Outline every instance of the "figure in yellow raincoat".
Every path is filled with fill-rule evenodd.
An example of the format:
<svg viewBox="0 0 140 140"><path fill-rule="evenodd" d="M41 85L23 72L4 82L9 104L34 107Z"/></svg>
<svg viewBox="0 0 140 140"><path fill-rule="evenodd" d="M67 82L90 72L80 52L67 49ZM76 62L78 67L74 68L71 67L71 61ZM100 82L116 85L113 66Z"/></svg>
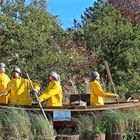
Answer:
<svg viewBox="0 0 140 140"><path fill-rule="evenodd" d="M23 78L21 78L21 72L20 68L14 68L13 73L12 71L12 76L13 80L12 78L11 80L8 84L7 88L8 94L9 103L11 104L20 105L31 105L32 102L30 94L31 86L28 80ZM33 84L33 85L36 91L39 91L40 89L39 85L38 85L34 83Z"/></svg>
<svg viewBox="0 0 140 140"><path fill-rule="evenodd" d="M6 66L4 63L0 63L0 95L1 93L0 98L0 104L6 104L8 100L7 101L7 96L6 95L2 95L4 90L5 90L6 87L7 89L7 85L10 81L9 77L5 74L5 70Z"/></svg>
<svg viewBox="0 0 140 140"><path fill-rule="evenodd" d="M99 84L100 74L97 72L95 71L91 73L91 77L90 88L90 105L104 105L104 101L103 98L107 98L118 97L118 96L117 94L109 93L105 92L102 88L100 82Z"/></svg>
<svg viewBox="0 0 140 140"><path fill-rule="evenodd" d="M50 82L48 86L45 91L44 90L39 98L41 102L46 100L47 101L47 105L50 106L62 106L62 88L60 84L60 77L57 73L53 72L51 72L48 76L48 80L50 80Z"/></svg>

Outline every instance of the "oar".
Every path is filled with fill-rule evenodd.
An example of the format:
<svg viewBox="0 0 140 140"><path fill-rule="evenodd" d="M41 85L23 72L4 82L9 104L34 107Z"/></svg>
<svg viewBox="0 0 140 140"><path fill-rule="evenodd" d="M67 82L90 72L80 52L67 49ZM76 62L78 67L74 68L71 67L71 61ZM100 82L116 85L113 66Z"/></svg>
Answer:
<svg viewBox="0 0 140 140"><path fill-rule="evenodd" d="M105 64L105 68L107 73L107 75L111 83L114 93L117 94L115 86L113 81L109 67L107 61L105 61L104 64ZM119 105L119 98L117 97L116 99Z"/></svg>
<svg viewBox="0 0 140 140"><path fill-rule="evenodd" d="M48 119L42 106L38 96L36 92L35 91L35 96L38 102L40 108L44 117L48 120ZM32 90L35 90L31 80L27 72L26 74L28 79L31 86Z"/></svg>

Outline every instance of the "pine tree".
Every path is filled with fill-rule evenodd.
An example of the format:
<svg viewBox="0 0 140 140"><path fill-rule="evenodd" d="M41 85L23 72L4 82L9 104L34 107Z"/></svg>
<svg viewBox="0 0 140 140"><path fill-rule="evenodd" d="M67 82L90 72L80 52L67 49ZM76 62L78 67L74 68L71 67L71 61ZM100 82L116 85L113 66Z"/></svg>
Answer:
<svg viewBox="0 0 140 140"><path fill-rule="evenodd" d="M84 37L86 42L87 50L90 52L95 52L98 57L99 63L101 63L106 60L109 62L113 76L113 78L120 92L129 94L130 93L137 93L139 92L140 78L139 67L140 63L139 58L140 60L140 42L139 38L140 30L140 25L133 25L132 21L122 16L120 12L119 11L108 4L99 3L92 7L89 7L84 14L82 18L83 22L82 20L83 25L82 25L84 32Z"/></svg>

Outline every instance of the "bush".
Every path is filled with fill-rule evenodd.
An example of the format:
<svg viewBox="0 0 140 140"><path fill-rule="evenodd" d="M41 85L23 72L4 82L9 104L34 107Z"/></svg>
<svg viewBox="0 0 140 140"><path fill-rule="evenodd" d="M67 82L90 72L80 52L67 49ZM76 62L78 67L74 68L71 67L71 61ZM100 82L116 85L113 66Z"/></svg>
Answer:
<svg viewBox="0 0 140 140"><path fill-rule="evenodd" d="M118 110L111 110L109 111L103 112L101 115L101 122L103 126L104 127L106 128L106 132L111 134L114 133L125 133L126 129L126 121L125 123L126 119L125 114Z"/></svg>
<svg viewBox="0 0 140 140"><path fill-rule="evenodd" d="M80 135L81 139L87 139L92 136L93 137L99 135L103 133L105 133L105 127L102 126L100 120L99 114L96 114L92 113L87 115L82 115L78 118L76 118L76 123L78 128L78 132Z"/></svg>
<svg viewBox="0 0 140 140"><path fill-rule="evenodd" d="M41 137L50 138L55 136L52 123L47 120L41 115L40 114L28 113L22 108L18 109L20 110L13 109L9 110L0 110L1 114L0 121L0 131L1 137L9 139L9 137L12 137L19 140L24 139L29 139L31 140L35 138L41 136Z"/></svg>
<svg viewBox="0 0 140 140"><path fill-rule="evenodd" d="M126 139L129 140L129 139L133 140L137 140L138 138L137 139L137 134L139 134L140 130L140 111L136 109L132 109L130 110L126 113L127 125L126 123L127 128L126 131L127 129L126 134L127 134L126 137L127 135Z"/></svg>
<svg viewBox="0 0 140 140"><path fill-rule="evenodd" d="M49 138L54 137L55 134L54 131L52 123L46 120L42 115L38 114L31 113L30 115L32 127L31 125L31 131L34 137L44 137Z"/></svg>

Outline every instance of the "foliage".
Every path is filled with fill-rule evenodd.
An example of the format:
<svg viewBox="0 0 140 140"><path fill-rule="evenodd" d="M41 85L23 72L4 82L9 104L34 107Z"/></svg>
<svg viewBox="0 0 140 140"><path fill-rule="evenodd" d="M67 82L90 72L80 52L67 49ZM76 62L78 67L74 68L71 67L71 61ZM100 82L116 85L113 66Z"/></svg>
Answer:
<svg viewBox="0 0 140 140"><path fill-rule="evenodd" d="M31 125L30 120L26 112L22 110L20 111L19 112L13 109L14 110L9 111L5 111L1 110L1 116L2 128L2 132L5 137L14 137L19 139L24 138L26 138L31 139L31 135L32 136L30 132L31 129Z"/></svg>
<svg viewBox="0 0 140 140"><path fill-rule="evenodd" d="M133 132L129 132L124 139L125 140L138 140L138 139L135 133Z"/></svg>
<svg viewBox="0 0 140 140"><path fill-rule="evenodd" d="M132 109L130 110L125 113L126 117L126 136L125 140L138 140L139 139L140 125L140 111L136 109Z"/></svg>
<svg viewBox="0 0 140 140"><path fill-rule="evenodd" d="M30 114L26 112L23 108L19 108L19 110L15 110L14 108L10 110L0 110L1 112L0 124L1 126L0 128L1 132L0 136L4 138L5 140L5 138L9 139L9 137L12 137L20 140L21 139L32 139L36 137L40 138L39 137L39 136L48 138L53 137L55 136L52 123L46 120L42 115L38 114L30 113Z"/></svg>
<svg viewBox="0 0 140 140"><path fill-rule="evenodd" d="M110 134L116 133L126 134L125 138L123 139L128 140L135 140L139 139L136 137L139 135L140 127L140 111L135 109L131 109L124 112L117 110L104 111L104 112L98 114L98 113L95 114L93 113L85 115L81 115L80 117L75 119L77 124L78 130L79 133L82 139L86 139L88 136L92 136L98 135L102 133Z"/></svg>
<svg viewBox="0 0 140 140"><path fill-rule="evenodd" d="M40 3L28 5L23 4L22 1L15 1L15 3L8 3L10 4L5 3L2 8L0 16L0 48L1 52L0 57L1 61L7 64L8 68L11 68L16 65L21 67L22 71L31 74L31 77L35 79L42 84L46 83L47 75L49 71L57 71L62 76L62 80L67 78L67 75L74 64L75 65L80 64L80 60L79 56L67 51L63 47L59 46L64 43L64 31L60 28L58 19L47 12L40 10Z"/></svg>
<svg viewBox="0 0 140 140"><path fill-rule="evenodd" d="M123 93L131 94L135 93L139 93L139 88L140 74L139 69L140 61L139 63L140 55L140 25L135 25L128 19L124 18L118 10L114 8L110 5L106 3L97 2L94 6L87 8L85 12L82 16L82 27L84 31L84 37L86 42L87 50L90 52L95 52L98 57L100 61L99 60L100 65L103 61L107 61L109 62L114 81L118 89L118 92Z"/></svg>
<svg viewBox="0 0 140 140"><path fill-rule="evenodd" d="M100 119L99 114L96 114L92 113L87 115L82 115L78 118L74 119L76 120L76 123L78 128L78 132L80 135L81 139L85 139L91 136L91 137L99 135L103 133L105 133L105 127L102 126L99 117Z"/></svg>
<svg viewBox="0 0 140 140"><path fill-rule="evenodd" d="M130 110L126 115L127 119L127 131L130 132L134 132L134 133L136 132L140 132L140 111L135 109Z"/></svg>
<svg viewBox="0 0 140 140"><path fill-rule="evenodd" d="M54 132L52 123L46 120L43 116L39 114L35 114L31 113L30 115L31 119L31 125L32 123L31 131L34 137L43 137L50 138L54 136Z"/></svg>
<svg viewBox="0 0 140 140"><path fill-rule="evenodd" d="M125 113L124 115L121 111L115 110L112 110L104 112L101 114L101 121L104 128L105 126L107 133L110 133L111 134L115 132L116 133L124 133L126 130L126 125L124 124L126 124L125 120L126 122Z"/></svg>

